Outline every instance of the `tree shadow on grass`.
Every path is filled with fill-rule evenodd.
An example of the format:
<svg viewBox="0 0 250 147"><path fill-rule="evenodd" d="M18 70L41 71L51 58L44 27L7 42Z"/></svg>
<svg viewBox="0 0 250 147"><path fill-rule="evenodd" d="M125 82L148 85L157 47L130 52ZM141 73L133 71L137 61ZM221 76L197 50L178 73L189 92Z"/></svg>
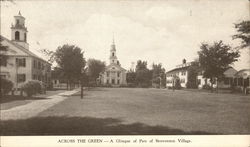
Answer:
<svg viewBox="0 0 250 147"><path fill-rule="evenodd" d="M0 131L0 135L6 135L10 136L15 135L15 136L22 135L205 135L216 134L214 133L205 132L199 131L195 131L187 132L179 129L175 129L164 126L151 126L140 123L126 124L122 124L121 120L117 119L109 118L104 118L82 117L70 117L62 116L60 117L36 117L28 119L22 120L12 120L2 121L0 125L2 129Z"/></svg>
<svg viewBox="0 0 250 147"><path fill-rule="evenodd" d="M5 96L1 98L0 99L0 104L4 103L13 102L11 101L26 100L44 100L49 99L51 98L37 97L29 97L17 95L8 95L6 96Z"/></svg>

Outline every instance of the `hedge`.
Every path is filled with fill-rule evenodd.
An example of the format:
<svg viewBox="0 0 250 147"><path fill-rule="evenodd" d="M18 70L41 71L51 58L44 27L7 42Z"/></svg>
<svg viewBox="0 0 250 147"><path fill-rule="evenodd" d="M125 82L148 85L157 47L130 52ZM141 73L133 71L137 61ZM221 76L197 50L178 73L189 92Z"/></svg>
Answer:
<svg viewBox="0 0 250 147"><path fill-rule="evenodd" d="M44 84L41 82L37 80L32 80L27 82L21 86L21 90L22 90L28 95L26 96L31 96L36 94L44 92L45 88Z"/></svg>
<svg viewBox="0 0 250 147"><path fill-rule="evenodd" d="M4 95L9 93L13 88L13 82L7 79L3 78L0 79L1 82L0 87L1 85L0 93Z"/></svg>

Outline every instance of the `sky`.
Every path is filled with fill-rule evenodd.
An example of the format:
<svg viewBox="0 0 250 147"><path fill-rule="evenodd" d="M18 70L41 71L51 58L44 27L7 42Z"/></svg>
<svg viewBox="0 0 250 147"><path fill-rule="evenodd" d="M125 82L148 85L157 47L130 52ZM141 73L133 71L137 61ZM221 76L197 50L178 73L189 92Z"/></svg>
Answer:
<svg viewBox="0 0 250 147"><path fill-rule="evenodd" d="M68 44L76 45L84 51L84 56L86 59L93 58L101 60L109 63L110 46L113 38L113 33L117 51L117 56L122 66L126 69L130 69L132 61L136 63L139 59L147 61L149 69L153 63L161 63L166 70L170 70L183 61L184 57L188 62L198 58L197 53L202 42L212 43L221 40L234 47L240 44L240 40L232 40L232 35L236 34L234 27L234 23L238 23L243 20L249 20L249 12L250 5L248 0L181 0L177 1L173 0L135 0L137 1L123 0L118 1L112 0L96 0L92 1L86 0L54 0L50 1L44 0L37 1L29 0L6 2L1 2L1 34L10 39L11 35L10 27L14 20L13 16L17 15L19 10L26 19L26 26L28 30L27 38L31 51L41 55L38 51L41 49L46 49L55 51L59 45ZM250 68L249 50L242 50L240 60L233 65L238 70L245 68Z"/></svg>

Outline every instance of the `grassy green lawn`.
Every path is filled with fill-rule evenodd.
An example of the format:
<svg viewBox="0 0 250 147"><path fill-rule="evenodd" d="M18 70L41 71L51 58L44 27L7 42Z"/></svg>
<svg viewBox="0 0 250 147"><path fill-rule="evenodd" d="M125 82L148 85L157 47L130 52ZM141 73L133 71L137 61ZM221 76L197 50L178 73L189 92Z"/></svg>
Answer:
<svg viewBox="0 0 250 147"><path fill-rule="evenodd" d="M95 88L84 92L84 98L80 99L79 93L76 94L65 100L42 112L36 117L23 120L8 120L1 123L2 130L1 134L6 135L107 135L120 135L118 134L128 135L132 134L139 135L145 135L149 134L154 135L167 134L165 135L202 134L250 134L250 100L249 96L226 94L221 94L202 92L197 92L178 90L174 91L163 89L146 89L136 88L132 89L126 88Z"/></svg>

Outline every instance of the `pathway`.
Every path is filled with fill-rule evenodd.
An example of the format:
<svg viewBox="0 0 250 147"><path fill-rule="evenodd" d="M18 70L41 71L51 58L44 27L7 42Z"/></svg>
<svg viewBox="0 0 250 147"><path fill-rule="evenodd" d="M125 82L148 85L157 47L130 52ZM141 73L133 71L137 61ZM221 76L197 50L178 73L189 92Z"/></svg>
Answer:
<svg viewBox="0 0 250 147"><path fill-rule="evenodd" d="M71 90L73 91L68 91L64 92L54 95L46 97L47 99L35 101L27 104L16 107L6 110L1 110L1 120L20 119L25 119L36 116L36 115L45 110L66 99L71 95L79 91L80 90Z"/></svg>

